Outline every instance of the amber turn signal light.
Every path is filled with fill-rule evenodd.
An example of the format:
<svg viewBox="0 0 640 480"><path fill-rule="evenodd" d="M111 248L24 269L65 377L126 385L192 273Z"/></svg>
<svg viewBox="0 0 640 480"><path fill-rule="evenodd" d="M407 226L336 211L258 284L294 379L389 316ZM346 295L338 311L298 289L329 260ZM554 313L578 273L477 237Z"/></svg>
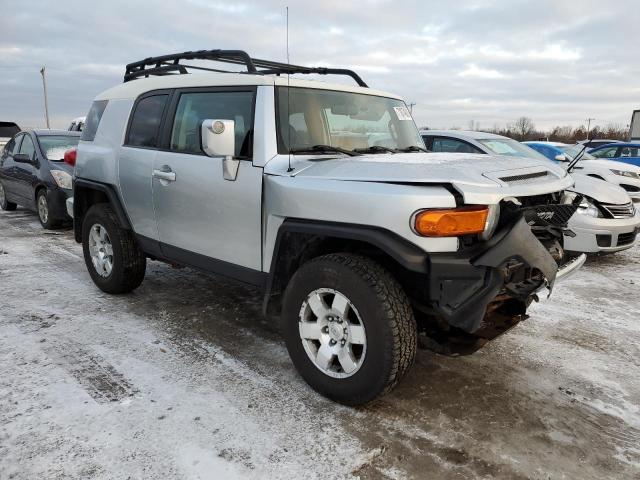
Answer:
<svg viewBox="0 0 640 480"><path fill-rule="evenodd" d="M427 210L420 211L415 215L414 228L419 235L430 237L449 237L481 233L484 231L489 211L488 206L473 206L451 209Z"/></svg>

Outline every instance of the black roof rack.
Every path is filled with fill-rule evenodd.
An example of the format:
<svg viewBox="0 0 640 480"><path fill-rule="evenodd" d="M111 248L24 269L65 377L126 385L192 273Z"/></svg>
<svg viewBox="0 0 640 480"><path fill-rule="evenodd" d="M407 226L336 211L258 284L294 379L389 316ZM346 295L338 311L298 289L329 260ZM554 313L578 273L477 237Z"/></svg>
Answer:
<svg viewBox="0 0 640 480"><path fill-rule="evenodd" d="M360 87L369 87L356 72L348 69L343 69L319 67L307 67L272 61L252 58L244 50L218 50L199 50L148 58L127 65L124 77L124 83L140 77L148 77L152 75L187 74L189 69L202 70L223 73L239 73L230 71L197 66L179 63L183 60L210 60L224 63L246 65L246 71L241 73L266 75L296 74L345 75L354 79Z"/></svg>

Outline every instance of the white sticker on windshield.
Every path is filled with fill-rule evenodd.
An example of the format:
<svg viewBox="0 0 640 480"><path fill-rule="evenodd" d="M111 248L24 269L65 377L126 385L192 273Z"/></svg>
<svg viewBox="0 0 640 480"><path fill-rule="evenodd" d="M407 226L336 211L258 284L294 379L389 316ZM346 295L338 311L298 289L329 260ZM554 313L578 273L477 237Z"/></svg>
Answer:
<svg viewBox="0 0 640 480"><path fill-rule="evenodd" d="M413 120L411 114L408 109L407 107L403 106L399 107L393 107L397 117L400 120Z"/></svg>

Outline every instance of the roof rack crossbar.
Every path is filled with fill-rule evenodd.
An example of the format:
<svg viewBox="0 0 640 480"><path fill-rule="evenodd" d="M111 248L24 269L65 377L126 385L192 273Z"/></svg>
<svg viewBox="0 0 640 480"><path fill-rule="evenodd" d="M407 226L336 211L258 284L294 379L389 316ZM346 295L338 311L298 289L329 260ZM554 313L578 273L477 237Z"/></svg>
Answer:
<svg viewBox="0 0 640 480"><path fill-rule="evenodd" d="M127 65L124 79L124 83L139 77L148 77L152 75L165 75L177 73L184 74L188 73L188 69L193 69L224 73L239 73L229 71L197 66L182 64L180 60L209 60L246 66L246 72L240 73L259 74L263 75L274 74L278 75L285 74L309 74L332 75L345 75L353 78L360 87L369 87L356 72L346 69L319 67L307 67L260 59L251 58L244 50L218 50L199 50L148 58Z"/></svg>

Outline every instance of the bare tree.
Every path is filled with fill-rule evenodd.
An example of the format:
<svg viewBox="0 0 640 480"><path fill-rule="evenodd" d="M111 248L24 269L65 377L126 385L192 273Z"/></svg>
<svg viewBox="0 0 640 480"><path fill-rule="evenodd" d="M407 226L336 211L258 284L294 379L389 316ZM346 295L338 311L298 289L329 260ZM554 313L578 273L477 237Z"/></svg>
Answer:
<svg viewBox="0 0 640 480"><path fill-rule="evenodd" d="M512 126L514 130L520 141L523 141L527 139L535 129L535 126L531 118L523 116L516 120Z"/></svg>

